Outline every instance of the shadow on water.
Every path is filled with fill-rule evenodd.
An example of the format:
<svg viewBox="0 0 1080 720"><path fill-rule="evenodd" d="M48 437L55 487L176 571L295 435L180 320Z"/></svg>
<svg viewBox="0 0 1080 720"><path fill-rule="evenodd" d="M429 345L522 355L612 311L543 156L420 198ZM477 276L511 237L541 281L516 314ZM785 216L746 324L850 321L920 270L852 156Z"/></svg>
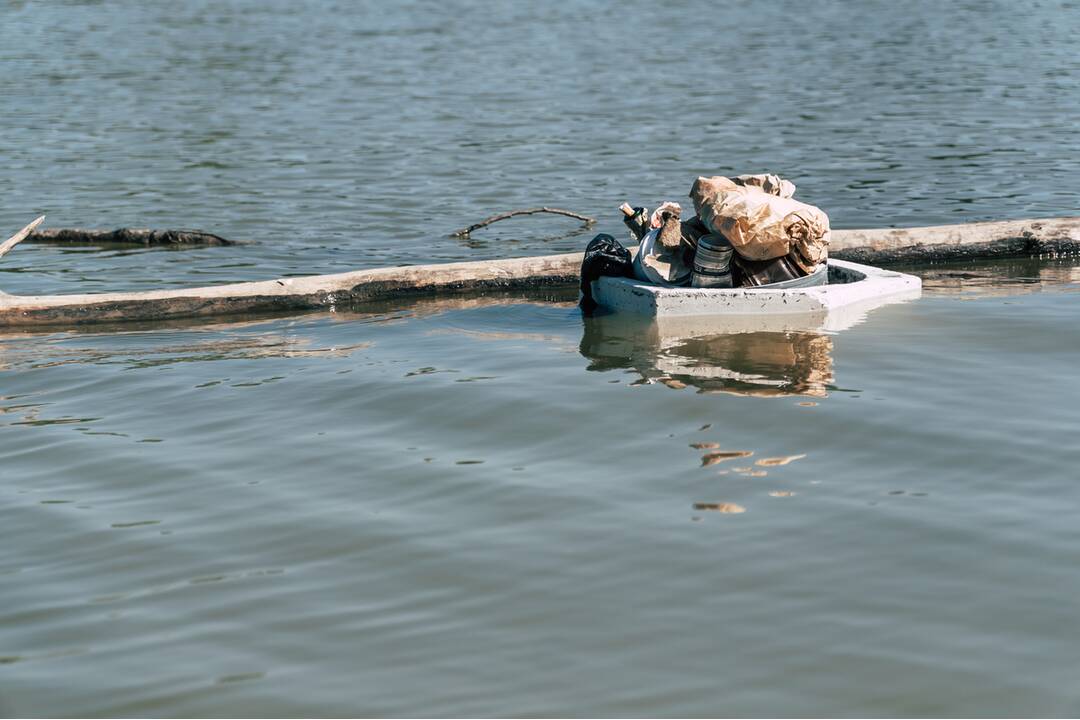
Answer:
<svg viewBox="0 0 1080 720"><path fill-rule="evenodd" d="M615 314L586 318L579 350L590 362L588 369L594 371L629 369L639 374L641 384L661 383L677 389L692 386L704 393L723 393L746 396L771 397L794 395L824 397L833 386L833 341L830 335L810 330L784 329L755 331L718 327L715 322L704 325L685 322L673 324Z"/></svg>

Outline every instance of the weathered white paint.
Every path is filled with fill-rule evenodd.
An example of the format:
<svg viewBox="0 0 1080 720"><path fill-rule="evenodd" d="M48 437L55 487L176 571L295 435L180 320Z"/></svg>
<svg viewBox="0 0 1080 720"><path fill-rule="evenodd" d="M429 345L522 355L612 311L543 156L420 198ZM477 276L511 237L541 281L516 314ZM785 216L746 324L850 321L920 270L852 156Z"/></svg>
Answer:
<svg viewBox="0 0 1080 720"><path fill-rule="evenodd" d="M885 304L918 298L921 293L921 280L915 276L845 261L829 260L830 284L811 288L777 290L766 288L711 289L684 287L673 288L651 285L634 279L605 277L593 282L594 298L599 305L610 310L654 317L658 320L709 317L723 324L740 324L748 319L760 327L764 318L770 326L839 330L857 322L871 309Z"/></svg>

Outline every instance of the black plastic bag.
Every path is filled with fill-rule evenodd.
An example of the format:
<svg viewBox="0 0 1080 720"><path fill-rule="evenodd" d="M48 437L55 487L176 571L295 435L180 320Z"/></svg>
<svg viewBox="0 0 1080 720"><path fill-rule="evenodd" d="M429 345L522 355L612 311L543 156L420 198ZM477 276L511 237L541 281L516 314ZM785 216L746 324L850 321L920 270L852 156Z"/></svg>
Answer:
<svg viewBox="0 0 1080 720"><path fill-rule="evenodd" d="M597 306L592 296L591 282L602 276L633 277L632 255L612 235L602 233L595 236L587 246L581 268L581 289L582 297L579 305L586 314L591 314Z"/></svg>

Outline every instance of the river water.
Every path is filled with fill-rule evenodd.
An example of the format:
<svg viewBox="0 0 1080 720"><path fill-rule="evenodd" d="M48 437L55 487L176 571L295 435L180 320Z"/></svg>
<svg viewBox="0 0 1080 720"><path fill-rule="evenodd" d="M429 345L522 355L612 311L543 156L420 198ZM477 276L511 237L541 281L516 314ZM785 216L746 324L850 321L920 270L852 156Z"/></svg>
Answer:
<svg viewBox="0 0 1080 720"><path fill-rule="evenodd" d="M673 333L613 316L582 319L572 290L392 303L293 316L2 334L0 349L0 715L500 715L1047 715L1080 714L1080 507L1078 262L1061 258L910 268L925 279L923 299L879 309L851 329ZM47 212L50 227L197 227L250 244L181 251L22 246L0 261L0 288L11 293L75 292L191 285L378 266L579 250L589 238L568 219L537 217L502 222L464 242L449 233L495 211L549 203L600 217L598 229L619 233L616 205L683 198L697 173L783 172L840 227L902 226L1080 213L1080 58L1074 49L1080 6L1067 2L907 3L622 3L102 2L0 4L0 234Z"/></svg>

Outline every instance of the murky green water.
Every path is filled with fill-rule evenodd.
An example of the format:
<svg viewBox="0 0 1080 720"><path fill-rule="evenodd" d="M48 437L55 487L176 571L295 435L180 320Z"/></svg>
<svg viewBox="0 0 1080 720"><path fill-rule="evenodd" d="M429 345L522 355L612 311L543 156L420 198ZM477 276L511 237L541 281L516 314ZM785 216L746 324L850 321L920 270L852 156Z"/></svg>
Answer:
<svg viewBox="0 0 1080 720"><path fill-rule="evenodd" d="M0 715L289 715L1076 715L1080 708L1078 435L1079 265L1067 259L923 268L924 298L880 309L850 330L679 334L613 317L582 319L572 291L501 297L457 297L286 317L2 335L0 346ZM677 6L605 5L282 3L181 4L15 2L0 6L1 226L15 229L42 211L54 226L197 226L256 245L177 252L20 247L0 262L0 288L15 293L182 285L403 263L534 254L579 248L587 238L562 219L521 219L462 243L446 234L494 210L548 202L603 216L599 229L618 230L617 203L683 196L696 172L785 170L840 228L1076 213L1078 66L1073 40L1080 13L1074 4Z"/></svg>

